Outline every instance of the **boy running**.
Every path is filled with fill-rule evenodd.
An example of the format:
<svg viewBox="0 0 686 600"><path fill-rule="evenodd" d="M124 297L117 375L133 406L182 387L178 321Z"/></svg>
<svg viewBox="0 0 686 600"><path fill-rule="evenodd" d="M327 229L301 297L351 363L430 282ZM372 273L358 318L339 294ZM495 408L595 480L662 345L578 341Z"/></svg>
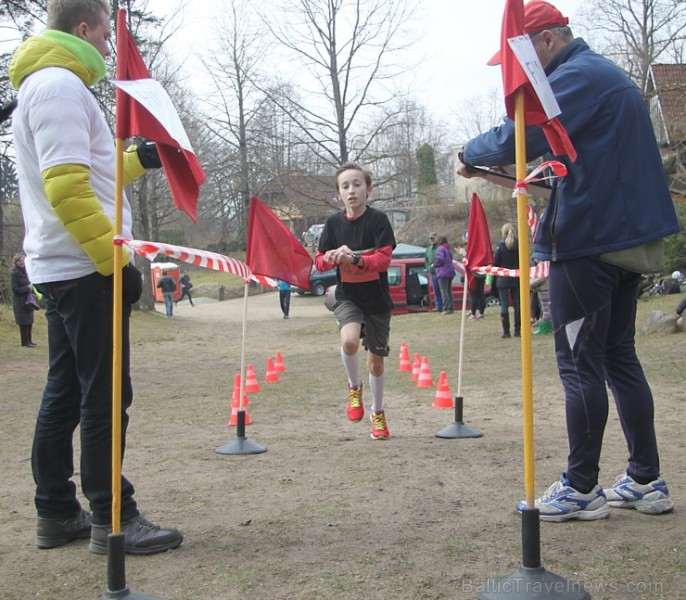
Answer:
<svg viewBox="0 0 686 600"><path fill-rule="evenodd" d="M315 265L319 272L337 268L337 279L334 312L338 322L341 340L341 357L348 380L348 402L346 410L347 418L354 422L361 421L364 416L360 370L357 355L361 340L367 352L367 363L372 400L371 415L373 439L387 440L390 436L386 422L383 402L384 382L384 359L389 353L389 339L392 305L386 272L396 243L390 222L384 213L366 205L372 190L371 175L357 164L345 164L336 171L337 191L346 209L329 217L321 234Z"/></svg>

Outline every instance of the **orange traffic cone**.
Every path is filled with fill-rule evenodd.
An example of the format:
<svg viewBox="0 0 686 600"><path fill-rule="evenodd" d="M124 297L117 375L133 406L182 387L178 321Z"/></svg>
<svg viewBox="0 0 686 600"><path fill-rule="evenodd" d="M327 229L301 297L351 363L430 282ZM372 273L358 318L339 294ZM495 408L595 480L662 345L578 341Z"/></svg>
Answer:
<svg viewBox="0 0 686 600"><path fill-rule="evenodd" d="M238 399L240 395L238 391L232 400L231 405L231 412L229 422L229 426L236 426L238 421L238 414L240 407L240 403ZM244 394L243 401L243 410L245 413L245 424L247 425L251 424L251 419L248 413L247 408L248 403L246 394Z"/></svg>
<svg viewBox="0 0 686 600"><path fill-rule="evenodd" d="M234 379L233 389L232 396L232 403L240 398L240 387L241 379L240 374L235 374ZM245 393L248 390L244 390L244 406L248 406L249 402Z"/></svg>
<svg viewBox="0 0 686 600"><path fill-rule="evenodd" d="M275 369L277 373L282 373L286 372L285 366L284 366L281 354L280 352L276 352L275 365Z"/></svg>
<svg viewBox="0 0 686 600"><path fill-rule="evenodd" d="M274 382L279 382L280 380L277 372L274 365L272 358L267 358L267 364L266 371L265 382L269 383Z"/></svg>
<svg viewBox="0 0 686 600"><path fill-rule="evenodd" d="M417 380L417 388L429 387L433 387L434 385L429 366L427 357L423 357L421 361L421 365L418 379Z"/></svg>
<svg viewBox="0 0 686 600"><path fill-rule="evenodd" d="M246 366L246 378L245 393L255 393L261 391L261 388L256 376L253 365L248 363Z"/></svg>
<svg viewBox="0 0 686 600"><path fill-rule="evenodd" d="M400 348L398 372L412 372L412 365L410 361L408 347L402 341Z"/></svg>
<svg viewBox="0 0 686 600"><path fill-rule="evenodd" d="M412 369L412 380L417 381L419 377L419 374L421 366L421 358L419 353L414 353L414 361Z"/></svg>
<svg viewBox="0 0 686 600"><path fill-rule="evenodd" d="M436 408L453 408L453 400L451 391L447 381L447 375L445 371L440 371L438 386L432 406Z"/></svg>

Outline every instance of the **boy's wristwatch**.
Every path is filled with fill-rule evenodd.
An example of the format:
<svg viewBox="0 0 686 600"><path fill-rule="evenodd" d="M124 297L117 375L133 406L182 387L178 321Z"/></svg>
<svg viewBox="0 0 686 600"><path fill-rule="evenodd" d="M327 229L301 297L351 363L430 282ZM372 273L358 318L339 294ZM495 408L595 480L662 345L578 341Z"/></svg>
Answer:
<svg viewBox="0 0 686 600"><path fill-rule="evenodd" d="M358 266L361 259L361 255L358 253L357 252L353 252L352 257L352 264L356 266Z"/></svg>

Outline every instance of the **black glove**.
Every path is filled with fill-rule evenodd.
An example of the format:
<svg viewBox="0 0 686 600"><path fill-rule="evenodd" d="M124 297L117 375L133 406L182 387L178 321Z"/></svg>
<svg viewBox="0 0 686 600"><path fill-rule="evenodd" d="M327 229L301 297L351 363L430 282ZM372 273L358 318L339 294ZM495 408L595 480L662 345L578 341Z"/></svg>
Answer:
<svg viewBox="0 0 686 600"><path fill-rule="evenodd" d="M137 145L136 150L139 159L142 166L147 169L156 168L161 168L162 166L155 142L147 140L144 140Z"/></svg>
<svg viewBox="0 0 686 600"><path fill-rule="evenodd" d="M122 297L124 301L130 304L134 304L140 299L142 292L142 288L143 282L141 273L134 265L129 263L122 269Z"/></svg>

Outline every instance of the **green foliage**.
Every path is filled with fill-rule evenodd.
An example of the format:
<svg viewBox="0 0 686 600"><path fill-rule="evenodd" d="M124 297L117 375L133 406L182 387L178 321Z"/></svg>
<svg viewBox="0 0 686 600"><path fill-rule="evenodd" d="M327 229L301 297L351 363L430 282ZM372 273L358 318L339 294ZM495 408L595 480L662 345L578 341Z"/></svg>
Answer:
<svg viewBox="0 0 686 600"><path fill-rule="evenodd" d="M161 229L159 233L159 242L175 245L179 245L183 246L187 245L186 242L185 235L182 229Z"/></svg>
<svg viewBox="0 0 686 600"><path fill-rule="evenodd" d="M419 191L423 191L432 186L437 185L438 181L436 171L435 154L434 149L429 143L424 143L417 149L417 166L418 170L417 181L417 187Z"/></svg>
<svg viewBox="0 0 686 600"><path fill-rule="evenodd" d="M676 209L681 231L675 235L665 238L665 265L666 271L680 270L683 272L686 268L686 204L676 204Z"/></svg>

